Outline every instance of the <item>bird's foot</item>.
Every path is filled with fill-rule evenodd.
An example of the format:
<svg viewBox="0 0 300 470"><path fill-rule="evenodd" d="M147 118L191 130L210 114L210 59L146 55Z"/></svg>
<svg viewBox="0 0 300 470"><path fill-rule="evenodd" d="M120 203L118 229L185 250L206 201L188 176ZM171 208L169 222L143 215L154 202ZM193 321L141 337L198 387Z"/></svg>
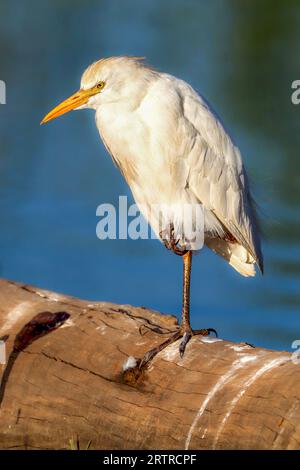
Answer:
<svg viewBox="0 0 300 470"><path fill-rule="evenodd" d="M167 238L166 235L162 230L159 234L165 246L168 250L172 250L176 255L180 256L184 256L188 251L183 247L179 246L179 242L180 240L175 238L174 228L174 224L170 224L168 229L167 232Z"/></svg>
<svg viewBox="0 0 300 470"><path fill-rule="evenodd" d="M214 333L217 338L218 336L217 332L215 329L211 328L195 330L193 330L190 328L184 330L182 337L183 338L179 346L179 349L180 357L183 358L185 351L186 347L192 336L200 335L204 336L208 336L211 334L209 333Z"/></svg>
<svg viewBox="0 0 300 470"><path fill-rule="evenodd" d="M192 336L197 335L207 336L211 333L214 333L217 337L217 333L215 329L211 328L197 330L193 330L188 327L181 327L165 341L145 353L142 359L137 359L134 367L125 371L124 370L123 379L128 383L137 382L140 377L145 369L146 369L157 354L171 344L182 338L179 347L179 353L181 358L184 356L185 350L188 343Z"/></svg>
<svg viewBox="0 0 300 470"><path fill-rule="evenodd" d="M192 330L191 328L181 327L165 341L145 353L142 359L134 359L134 363L133 367L126 368L123 372L123 380L128 384L133 385L140 381L144 374L144 372L157 354L171 344L182 338L179 347L179 353L181 358L183 358L185 351L186 347L192 336L198 335L207 336L211 334L209 333L214 333L216 337L218 336L216 330L212 328L201 329L197 330Z"/></svg>

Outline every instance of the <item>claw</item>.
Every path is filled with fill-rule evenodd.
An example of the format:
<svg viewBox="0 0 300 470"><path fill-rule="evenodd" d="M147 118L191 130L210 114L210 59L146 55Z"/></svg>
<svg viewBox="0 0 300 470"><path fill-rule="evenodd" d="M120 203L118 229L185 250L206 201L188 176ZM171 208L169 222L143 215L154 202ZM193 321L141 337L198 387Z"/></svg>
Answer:
<svg viewBox="0 0 300 470"><path fill-rule="evenodd" d="M169 231L168 237L170 238L165 238L164 233L166 231L161 231L160 230L159 235L164 244L164 245L168 250L172 250L176 255L182 256L186 254L188 250L184 248L180 248L178 245L180 241L180 239L175 240L174 233L174 225L170 223L168 233Z"/></svg>
<svg viewBox="0 0 300 470"><path fill-rule="evenodd" d="M193 333L195 335L209 336L211 334L209 333L214 333L217 338L218 338L218 334L216 330L212 328L208 328L206 329L194 330Z"/></svg>
<svg viewBox="0 0 300 470"><path fill-rule="evenodd" d="M191 338L192 336L191 332L185 332L183 336L183 338L180 344L179 349L180 357L183 358L186 347L186 346Z"/></svg>
<svg viewBox="0 0 300 470"><path fill-rule="evenodd" d="M207 335L208 337L210 333L214 333L215 337L218 338L218 334L216 330L213 328L208 328L206 329L207 333Z"/></svg>
<svg viewBox="0 0 300 470"><path fill-rule="evenodd" d="M209 328L207 329L208 333L209 336L210 333L214 333L216 338L218 338L218 334L216 330L213 328Z"/></svg>

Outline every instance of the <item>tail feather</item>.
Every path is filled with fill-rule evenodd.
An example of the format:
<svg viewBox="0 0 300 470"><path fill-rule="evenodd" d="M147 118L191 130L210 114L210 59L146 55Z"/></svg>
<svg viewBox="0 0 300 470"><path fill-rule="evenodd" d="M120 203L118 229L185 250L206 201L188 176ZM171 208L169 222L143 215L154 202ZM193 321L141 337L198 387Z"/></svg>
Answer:
<svg viewBox="0 0 300 470"><path fill-rule="evenodd" d="M255 276L256 272L255 267L255 259L247 251L242 245L218 238L209 238L205 240L205 244L216 253L226 259L231 266L242 275L246 277L251 276Z"/></svg>

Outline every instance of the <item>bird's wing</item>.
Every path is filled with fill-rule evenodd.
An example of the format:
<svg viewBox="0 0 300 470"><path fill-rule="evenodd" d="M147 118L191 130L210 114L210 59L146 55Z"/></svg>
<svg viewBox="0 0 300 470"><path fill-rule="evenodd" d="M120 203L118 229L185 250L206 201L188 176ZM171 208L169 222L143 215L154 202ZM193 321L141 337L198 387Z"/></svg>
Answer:
<svg viewBox="0 0 300 470"><path fill-rule="evenodd" d="M263 262L260 244L260 234L254 207L249 188L247 177L238 148L234 145L218 119L203 99L185 82L178 80L177 88L181 98L184 119L180 124L184 137L187 141L185 157L189 168L189 174L188 185L190 189L208 210L210 210L235 239L250 253L258 264L261 270L263 269Z"/></svg>

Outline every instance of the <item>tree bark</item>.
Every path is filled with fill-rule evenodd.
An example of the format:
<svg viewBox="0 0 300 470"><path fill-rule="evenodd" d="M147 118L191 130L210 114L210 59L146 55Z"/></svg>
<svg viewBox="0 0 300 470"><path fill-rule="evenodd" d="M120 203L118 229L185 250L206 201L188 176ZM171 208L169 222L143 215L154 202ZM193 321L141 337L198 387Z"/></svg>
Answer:
<svg viewBox="0 0 300 470"><path fill-rule="evenodd" d="M78 439L81 450L90 442L90 449L300 449L300 367L288 352L272 351L210 338L193 337L188 345L183 360L178 355L178 342L158 354L144 373L138 376L136 368L123 373L123 365L130 356L141 358L146 351L161 342L178 327L176 319L144 308L101 302L89 302L5 280L0 280L0 337L5 343L8 362L1 366L0 445L1 449L69 449L71 439Z"/></svg>

